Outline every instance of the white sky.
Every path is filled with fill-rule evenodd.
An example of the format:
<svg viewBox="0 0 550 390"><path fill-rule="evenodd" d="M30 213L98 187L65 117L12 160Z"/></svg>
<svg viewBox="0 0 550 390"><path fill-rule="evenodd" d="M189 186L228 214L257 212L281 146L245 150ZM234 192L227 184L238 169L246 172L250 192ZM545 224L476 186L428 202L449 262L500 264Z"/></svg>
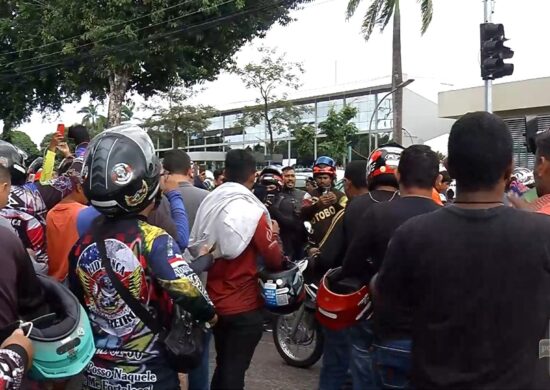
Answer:
<svg viewBox="0 0 550 390"><path fill-rule="evenodd" d="M305 71L301 95L311 90L343 84L353 88L354 83L367 80L386 79L391 71L391 24L383 34L376 31L369 42L365 42L360 33L361 18L370 1L366 0L353 19L346 23L345 16L346 0L318 0L293 13L297 20L286 27L274 26L263 40L256 40L242 49L238 55L238 63L247 63L257 58L255 48L262 44L276 47L287 54L287 59L304 63ZM479 25L483 17L483 4L481 0L434 0L434 18L428 31L424 36L420 35L420 14L418 2L414 0L402 0L402 40L403 72L416 80L409 88L435 101L438 91L481 85L479 73ZM543 41L550 35L547 31L547 19L550 14L550 0L497 0L492 21L504 24L510 47L516 52L511 62L515 64L515 74L502 80L509 81L550 76L550 54ZM223 73L216 81L204 85L205 90L193 101L221 108L241 102L251 102L255 97L254 93L245 89L237 77ZM29 122L19 128L28 133L35 142L39 144L45 134L53 132L58 121L68 124L81 121L82 115L75 113L81 107L89 103L86 97L79 103L65 106L58 118L44 118L39 114L34 114ZM139 107L143 99L135 97ZM137 117L143 117L147 113L137 113Z"/></svg>

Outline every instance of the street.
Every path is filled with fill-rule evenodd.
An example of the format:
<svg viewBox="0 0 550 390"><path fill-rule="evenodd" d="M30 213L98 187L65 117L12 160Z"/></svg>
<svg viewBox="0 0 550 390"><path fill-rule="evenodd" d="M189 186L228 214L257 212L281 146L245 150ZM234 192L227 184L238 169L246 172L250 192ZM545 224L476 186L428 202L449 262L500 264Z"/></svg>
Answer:
<svg viewBox="0 0 550 390"><path fill-rule="evenodd" d="M308 369L301 369L288 366L278 354L273 342L272 333L264 332L263 336L255 352L251 366L247 373L245 387L248 390L312 390L317 388L320 369L320 361ZM215 352L212 341L210 355L210 373L212 376L215 366Z"/></svg>

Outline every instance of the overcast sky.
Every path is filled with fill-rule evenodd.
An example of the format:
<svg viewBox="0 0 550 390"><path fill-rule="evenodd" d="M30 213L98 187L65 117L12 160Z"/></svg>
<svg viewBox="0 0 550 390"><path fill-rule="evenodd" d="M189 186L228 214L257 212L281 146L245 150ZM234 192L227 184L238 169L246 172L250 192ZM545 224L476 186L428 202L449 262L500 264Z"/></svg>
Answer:
<svg viewBox="0 0 550 390"><path fill-rule="evenodd" d="M256 59L256 48L262 44L275 47L286 53L289 60L303 62L305 70L300 96L310 91L343 84L350 88L355 84L363 84L370 79L374 85L378 80L384 83L391 71L391 26L383 33L376 31L369 42L365 42L360 33L361 18L370 1L366 0L354 18L349 21L345 20L346 0L318 0L294 12L296 21L285 27L274 26L263 40L256 40L242 49L238 55L238 63L246 63ZM434 18L428 32L422 37L420 33L420 14L418 2L414 0L402 0L402 21L403 73L416 80L409 88L435 101L438 91L481 85L479 73L479 25L483 18L483 4L481 0L434 0ZM506 36L510 38L509 45L516 53L512 61L515 65L515 74L502 80L509 81L550 76L550 52L546 51L547 26L550 13L550 0L497 0L492 21L505 24ZM205 84L205 90L193 101L222 108L254 100L255 94L244 89L239 79L232 75L221 74L217 81ZM35 142L39 143L44 135L55 130L55 124L59 122L70 124L81 121L82 115L76 114L77 108L87 105L88 101L85 97L81 103L66 106L58 118L44 118L36 113L30 122L22 125L20 129L28 133ZM138 106L143 101L135 97Z"/></svg>

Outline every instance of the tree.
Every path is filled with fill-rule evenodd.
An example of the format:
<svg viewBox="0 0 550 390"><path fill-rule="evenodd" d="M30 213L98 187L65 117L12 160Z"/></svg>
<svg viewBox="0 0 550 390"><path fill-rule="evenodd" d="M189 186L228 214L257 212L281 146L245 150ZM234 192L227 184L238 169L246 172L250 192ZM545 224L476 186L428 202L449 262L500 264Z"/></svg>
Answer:
<svg viewBox="0 0 550 390"><path fill-rule="evenodd" d="M27 154L29 161L39 156L40 154L36 144L35 144L27 134L21 131L11 131L11 140L12 144L16 146L22 150Z"/></svg>
<svg viewBox="0 0 550 390"><path fill-rule="evenodd" d="M286 100L287 96L286 90L297 90L301 85L299 78L304 73L303 66L299 63L287 61L284 55L280 55L273 49L262 47L257 50L261 57L260 62L250 63L240 68L236 67L232 70L240 77L247 88L256 90L260 96L256 99L256 105L245 108L240 122L243 127L254 126L264 122L269 136L267 147L269 153L273 155L274 143L274 134L281 134L290 129L295 124L300 122L304 111Z"/></svg>
<svg viewBox="0 0 550 390"><path fill-rule="evenodd" d="M210 118L216 115L216 111L213 107L200 105L196 106L189 105L185 103L189 95L177 88L172 88L168 93L162 94L152 103L145 105L145 108L153 111L153 115L142 124L151 134L160 133L169 133L174 141L173 148L177 149L184 143L186 146L187 135L201 135L210 124ZM168 101L168 107L164 107L157 100Z"/></svg>
<svg viewBox="0 0 550 390"><path fill-rule="evenodd" d="M295 139L293 142L296 148L298 157L303 160L308 160L313 159L314 153L314 140L316 135L316 131L315 127L309 124L303 125L292 126L292 134Z"/></svg>
<svg viewBox="0 0 550 390"><path fill-rule="evenodd" d="M15 66L9 69L15 74L50 72L56 76L54 85L61 96L73 94L79 96L88 92L95 101L109 97L108 114L109 126L118 125L122 119L122 107L128 91L133 91L147 98L171 88L176 80L181 79L189 86L199 82L215 79L218 73L229 66L235 53L246 43L257 37L263 37L274 23L287 24L292 20L288 12L308 0L198 0L190 1L172 0L142 1L120 0L87 1L59 0L22 2L13 0L4 2L11 5L0 22L13 40Z"/></svg>
<svg viewBox="0 0 550 390"><path fill-rule="evenodd" d="M331 108L328 114L327 119L319 124L322 133L327 136L319 143L319 148L323 154L326 154L331 156L339 162L342 163L346 154L348 146L351 142L353 137L358 131L357 126L350 121L357 115L357 108L347 105L338 112Z"/></svg>
<svg viewBox="0 0 550 390"><path fill-rule="evenodd" d="M121 115L122 121L130 121L134 116L135 102L130 102L122 106Z"/></svg>
<svg viewBox="0 0 550 390"><path fill-rule="evenodd" d="M375 27L380 27L381 31L386 28L393 16L392 70L392 89L396 89L393 99L394 123L393 140L402 145L402 116L403 94L402 88L395 88L403 83L401 52L401 25L400 0L371 0L370 5L364 17L362 25L362 30L365 40L369 40ZM422 20L421 33L425 33L431 22L433 14L433 0L417 0L420 4ZM362 0L348 0L347 12L346 13L347 19L351 18L355 13Z"/></svg>

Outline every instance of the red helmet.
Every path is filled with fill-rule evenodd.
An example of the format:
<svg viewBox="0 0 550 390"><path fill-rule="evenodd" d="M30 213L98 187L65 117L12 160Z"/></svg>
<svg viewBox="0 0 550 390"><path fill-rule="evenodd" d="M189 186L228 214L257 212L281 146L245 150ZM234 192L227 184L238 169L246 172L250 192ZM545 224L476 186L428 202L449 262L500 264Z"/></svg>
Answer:
<svg viewBox="0 0 550 390"><path fill-rule="evenodd" d="M316 161L313 167L313 174L314 176L322 174L326 174L334 178L336 175L336 165L335 161L331 158L326 156L320 156Z"/></svg>
<svg viewBox="0 0 550 390"><path fill-rule="evenodd" d="M341 267L329 270L322 279L317 295L317 307L316 318L322 325L332 330L340 330L353 325L367 315L370 316L372 309L372 304L368 292L368 287L357 282L357 280L344 279L340 279L341 271Z"/></svg>
<svg viewBox="0 0 550 390"><path fill-rule="evenodd" d="M396 143L382 146L371 153L367 165L367 180L371 180L377 176L384 174L394 174L397 170L401 154L404 148Z"/></svg>

